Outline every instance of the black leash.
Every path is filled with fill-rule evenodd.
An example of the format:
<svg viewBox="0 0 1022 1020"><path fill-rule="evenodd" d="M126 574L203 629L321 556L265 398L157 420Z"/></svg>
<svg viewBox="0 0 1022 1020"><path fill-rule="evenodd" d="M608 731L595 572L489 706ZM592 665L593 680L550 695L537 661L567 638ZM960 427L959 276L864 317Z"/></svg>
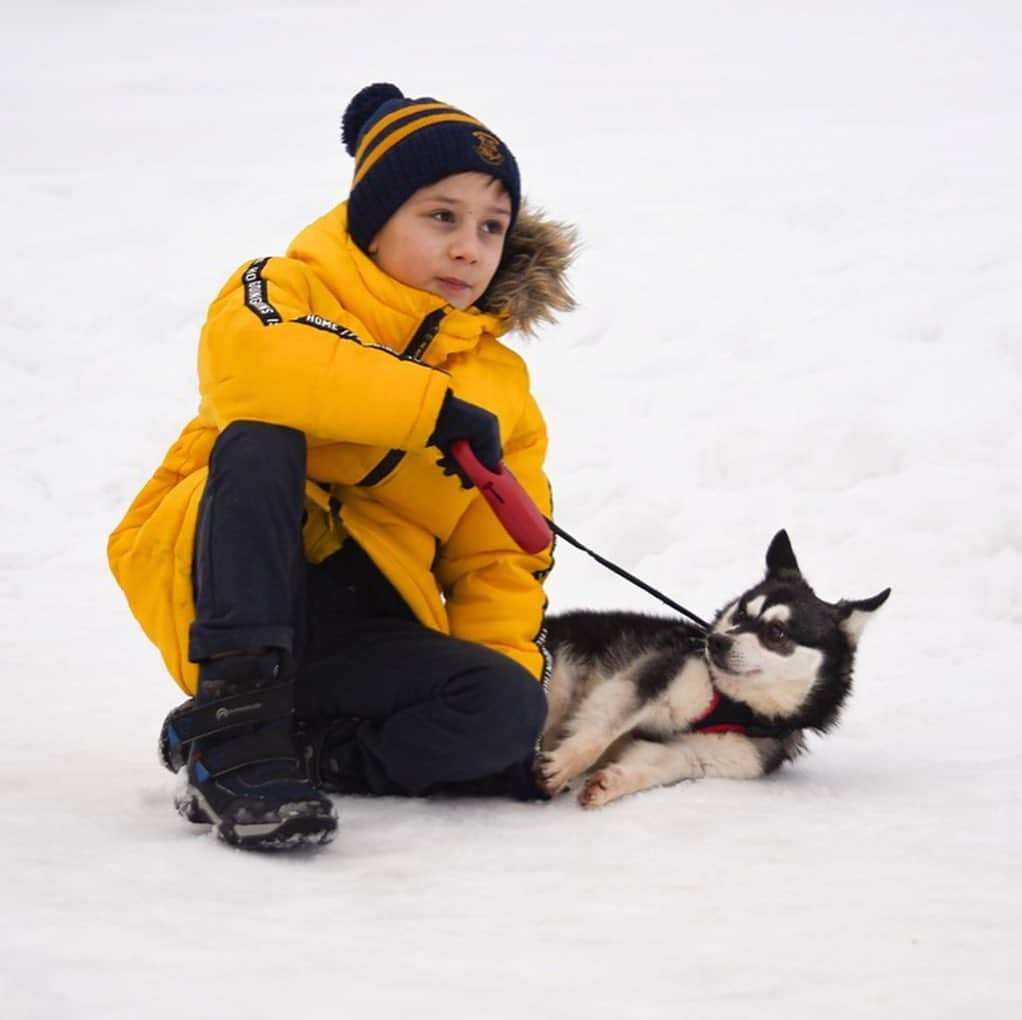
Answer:
<svg viewBox="0 0 1022 1020"><path fill-rule="evenodd" d="M591 550L543 515L526 492L501 462L493 471L479 461L467 439L459 438L450 445L450 453L457 464L479 490L497 517L520 548L527 552L537 553L551 544L551 532L587 554L603 566L650 594L692 621L704 634L709 632L709 624L681 605L625 570Z"/></svg>
<svg viewBox="0 0 1022 1020"><path fill-rule="evenodd" d="M549 518L544 519L555 534L573 546L587 554L605 567L658 599L662 602L688 618L706 633L710 630L710 625L680 604L671 599L622 568L591 550L561 528Z"/></svg>

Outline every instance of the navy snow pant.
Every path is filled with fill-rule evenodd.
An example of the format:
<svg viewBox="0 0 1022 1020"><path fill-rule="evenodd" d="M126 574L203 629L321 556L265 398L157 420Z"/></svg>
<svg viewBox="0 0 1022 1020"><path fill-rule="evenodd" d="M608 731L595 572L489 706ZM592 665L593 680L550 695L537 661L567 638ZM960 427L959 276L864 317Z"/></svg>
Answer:
<svg viewBox="0 0 1022 1020"><path fill-rule="evenodd" d="M315 723L358 717L353 737L366 788L370 793L418 795L484 780L479 790L531 796L531 757L546 716L546 698L541 686L520 664L482 646L443 635L420 624L394 588L352 539L319 566L305 563L301 543L306 459L305 435L293 429L256 422L234 422L217 438L199 511L194 572L196 618L190 633L190 659L200 663L219 653L276 649L296 662L295 718Z"/></svg>

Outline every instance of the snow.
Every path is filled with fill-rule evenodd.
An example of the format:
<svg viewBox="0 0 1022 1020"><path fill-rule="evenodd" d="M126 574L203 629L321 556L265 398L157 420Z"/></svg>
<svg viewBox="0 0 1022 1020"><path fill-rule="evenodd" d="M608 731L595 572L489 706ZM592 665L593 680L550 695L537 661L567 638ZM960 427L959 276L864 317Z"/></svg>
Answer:
<svg viewBox="0 0 1022 1020"><path fill-rule="evenodd" d="M5 705L0 720L4 830L0 845L0 1010L5 1018L239 1016L504 1017L1016 1017L1022 1000L1018 645L1022 635L1022 131L1022 8L1012 2L760 2L424 4L52 2L5 11L0 219L4 226L0 595ZM579 226L585 244L573 278L581 309L524 349L553 435L550 463L561 526L704 616L757 578L773 531L786 526L807 576L824 598L869 596L890 584L894 594L864 635L855 693L840 729L775 778L750 784L709 781L652 791L589 814L565 796L550 804L339 799L340 838L321 852L272 858L229 850L171 811L172 778L154 762L156 728L179 694L131 618L105 564L105 537L195 406L194 348L204 310L229 272L246 259L272 253L344 194L351 166L336 137L344 102L366 82L384 80L451 100L489 120L517 151L532 202ZM562 544L549 587L552 606L657 608L648 597Z"/></svg>

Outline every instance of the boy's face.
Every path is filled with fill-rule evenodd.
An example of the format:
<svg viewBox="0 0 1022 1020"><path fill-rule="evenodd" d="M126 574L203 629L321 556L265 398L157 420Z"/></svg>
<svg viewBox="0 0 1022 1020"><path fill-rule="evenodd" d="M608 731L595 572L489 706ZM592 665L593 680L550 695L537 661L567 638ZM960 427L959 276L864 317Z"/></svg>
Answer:
<svg viewBox="0 0 1022 1020"><path fill-rule="evenodd" d="M370 244L368 253L382 270L400 282L442 297L456 309L467 309L486 291L500 261L511 216L511 203L502 184L495 178L482 173L467 172L449 176L414 193L389 219Z"/></svg>

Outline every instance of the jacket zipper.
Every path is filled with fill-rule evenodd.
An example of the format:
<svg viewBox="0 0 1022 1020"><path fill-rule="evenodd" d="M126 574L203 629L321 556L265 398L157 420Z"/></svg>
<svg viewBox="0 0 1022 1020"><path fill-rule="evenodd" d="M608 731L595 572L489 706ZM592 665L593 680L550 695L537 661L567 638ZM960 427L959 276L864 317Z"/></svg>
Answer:
<svg viewBox="0 0 1022 1020"><path fill-rule="evenodd" d="M446 313L446 308L442 307L428 314L418 327L402 357L405 360L420 362L439 331L441 323ZM355 484L359 487L371 487L379 484L394 471L407 452L399 449L391 449L363 478Z"/></svg>

